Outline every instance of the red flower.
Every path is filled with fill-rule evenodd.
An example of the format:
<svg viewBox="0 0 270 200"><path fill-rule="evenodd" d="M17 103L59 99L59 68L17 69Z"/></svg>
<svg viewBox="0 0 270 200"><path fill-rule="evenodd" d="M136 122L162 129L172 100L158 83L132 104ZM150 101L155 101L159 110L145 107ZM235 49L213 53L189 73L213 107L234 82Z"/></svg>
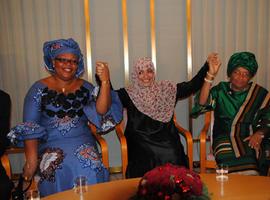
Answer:
<svg viewBox="0 0 270 200"><path fill-rule="evenodd" d="M172 199L172 195L176 195L181 199L188 199L195 196L199 196L203 195L203 184L201 180L199 175L192 171L186 168L173 165L168 163L162 166L157 167L146 173L142 178L139 184L138 192L136 197L140 199L157 199L168 200Z"/></svg>

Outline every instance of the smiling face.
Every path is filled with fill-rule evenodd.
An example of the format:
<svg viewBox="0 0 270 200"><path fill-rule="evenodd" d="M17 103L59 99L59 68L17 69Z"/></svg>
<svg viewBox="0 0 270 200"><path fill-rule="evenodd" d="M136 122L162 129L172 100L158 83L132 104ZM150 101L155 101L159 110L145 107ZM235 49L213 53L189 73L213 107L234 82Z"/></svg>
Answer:
<svg viewBox="0 0 270 200"><path fill-rule="evenodd" d="M57 56L53 61L54 66L55 70L55 76L60 79L66 81L68 81L74 79L78 66L78 60L76 56L76 55L69 53L65 53Z"/></svg>
<svg viewBox="0 0 270 200"><path fill-rule="evenodd" d="M251 80L252 76L248 70L246 68L242 67L237 67L236 69L232 71L231 76L230 74L231 89L235 91L239 91L243 90L247 88L250 80Z"/></svg>
<svg viewBox="0 0 270 200"><path fill-rule="evenodd" d="M132 82L135 86L139 86L141 88L145 87L149 87L153 85L155 81L155 70L154 65L150 57L142 57L142 58L138 59L134 65L132 75Z"/></svg>
<svg viewBox="0 0 270 200"><path fill-rule="evenodd" d="M143 68L145 69L141 69L138 73L138 79L141 86L147 87L151 86L154 81L154 71L150 68Z"/></svg>

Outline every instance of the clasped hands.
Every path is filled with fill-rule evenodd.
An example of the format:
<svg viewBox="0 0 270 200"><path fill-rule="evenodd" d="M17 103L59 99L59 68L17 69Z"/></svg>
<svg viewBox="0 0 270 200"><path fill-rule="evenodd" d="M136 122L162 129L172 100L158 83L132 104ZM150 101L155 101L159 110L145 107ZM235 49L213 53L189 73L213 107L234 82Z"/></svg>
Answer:
<svg viewBox="0 0 270 200"><path fill-rule="evenodd" d="M96 64L96 73L99 78L101 82L101 84L108 84L110 82L110 78L108 66L108 63L99 61L97 61Z"/></svg>
<svg viewBox="0 0 270 200"><path fill-rule="evenodd" d="M217 73L221 65L221 61L217 53L210 53L207 58L207 62L209 66L209 71L207 71L211 74L209 75L216 76Z"/></svg>

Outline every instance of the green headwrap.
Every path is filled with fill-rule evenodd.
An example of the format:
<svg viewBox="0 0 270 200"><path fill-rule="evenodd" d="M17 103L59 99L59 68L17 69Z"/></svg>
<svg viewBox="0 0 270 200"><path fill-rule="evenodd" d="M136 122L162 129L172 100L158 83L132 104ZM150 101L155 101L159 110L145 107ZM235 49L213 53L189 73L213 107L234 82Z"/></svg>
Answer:
<svg viewBox="0 0 270 200"><path fill-rule="evenodd" d="M239 52L234 54L230 57L227 68L227 75L230 76L233 70L237 69L236 68L241 66L242 67L246 68L251 74L253 77L256 73L258 68L258 65L254 54L250 52Z"/></svg>

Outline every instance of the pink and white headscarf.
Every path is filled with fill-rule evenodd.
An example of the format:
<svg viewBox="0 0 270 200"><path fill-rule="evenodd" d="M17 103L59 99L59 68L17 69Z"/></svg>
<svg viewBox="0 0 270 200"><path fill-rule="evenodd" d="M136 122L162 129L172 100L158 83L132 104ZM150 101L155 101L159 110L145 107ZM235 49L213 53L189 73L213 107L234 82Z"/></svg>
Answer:
<svg viewBox="0 0 270 200"><path fill-rule="evenodd" d="M170 81L161 81L157 82L154 77L152 84L149 86L143 86L138 77L140 70L146 70L150 68L155 74L155 69L150 57L145 57L137 60L133 68L131 80L132 84L127 87L126 90L129 96L136 107L139 111L150 117L155 120L160 121L165 123L170 121L173 115L176 99L176 84Z"/></svg>

